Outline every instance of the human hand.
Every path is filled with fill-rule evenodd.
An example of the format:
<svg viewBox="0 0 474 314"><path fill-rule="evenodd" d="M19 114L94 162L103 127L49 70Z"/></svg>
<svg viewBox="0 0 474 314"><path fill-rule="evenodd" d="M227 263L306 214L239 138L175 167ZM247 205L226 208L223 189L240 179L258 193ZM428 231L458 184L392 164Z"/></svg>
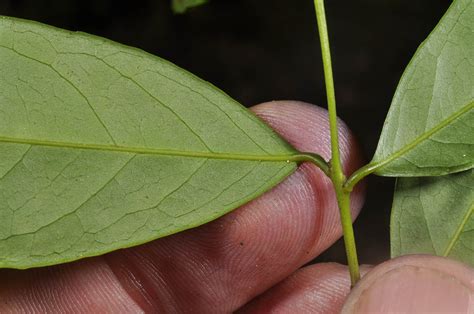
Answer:
<svg viewBox="0 0 474 314"><path fill-rule="evenodd" d="M265 195L211 223L137 247L118 251L102 256L62 265L23 271L11 270L0 270L0 313L20 312L33 313L71 312L106 313L162 312L167 313L226 313L238 310L243 313L263 312L298 313L336 313L341 310L349 292L350 281L346 267L338 264L318 264L300 268L330 246L342 234L336 201L330 181L311 164L303 164L293 175ZM380 265L366 275L347 299L345 310L349 312L387 312L407 308L416 312L447 309L468 312L474 309L474 270L456 262L434 257L415 256L396 259ZM253 107L254 111L297 148L304 151L316 151L327 159L330 154L326 112L322 109L297 102L273 102ZM362 161L356 143L347 128L341 125L341 150L344 168L350 172L361 166ZM363 186L358 186L352 194L352 211L355 218L362 205L364 195Z"/></svg>

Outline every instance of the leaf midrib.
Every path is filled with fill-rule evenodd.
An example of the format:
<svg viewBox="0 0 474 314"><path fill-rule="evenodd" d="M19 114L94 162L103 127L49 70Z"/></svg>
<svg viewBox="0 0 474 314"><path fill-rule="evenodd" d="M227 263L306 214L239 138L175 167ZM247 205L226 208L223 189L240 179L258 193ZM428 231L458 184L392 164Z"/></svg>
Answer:
<svg viewBox="0 0 474 314"><path fill-rule="evenodd" d="M474 202L467 211L463 218L452 239L451 240L443 253L443 257L448 257L461 235L462 231L470 218L474 211Z"/></svg>
<svg viewBox="0 0 474 314"><path fill-rule="evenodd" d="M174 150L123 146L115 145L117 146L99 144L59 142L53 141L46 141L34 139L25 139L5 137L0 136L0 143L24 144L27 145L53 147L72 149L82 149L102 151L117 152L148 155L157 155L181 157L188 157L201 158L252 161L271 161L276 162L289 161L287 162L294 161L295 156L301 156L296 152L291 154L275 155L260 155L225 153L198 152Z"/></svg>
<svg viewBox="0 0 474 314"><path fill-rule="evenodd" d="M394 160L399 158L407 153L424 141L442 129L447 126L456 119L466 113L470 110L474 108L474 101L471 102L462 107L447 118L443 120L438 124L434 127L413 140L413 141L407 144L403 147L389 156L382 159L374 163L370 163L375 169L374 171L380 168Z"/></svg>

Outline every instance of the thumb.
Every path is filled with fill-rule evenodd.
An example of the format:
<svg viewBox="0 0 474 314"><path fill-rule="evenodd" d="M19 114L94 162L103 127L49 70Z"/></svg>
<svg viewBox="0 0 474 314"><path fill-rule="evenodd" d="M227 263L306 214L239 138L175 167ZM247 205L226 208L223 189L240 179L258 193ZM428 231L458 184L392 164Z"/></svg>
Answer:
<svg viewBox="0 0 474 314"><path fill-rule="evenodd" d="M474 313L474 269L464 264L446 258L424 255L408 255L388 261L377 266L362 279L351 292L343 308L342 313L469 313Z"/></svg>

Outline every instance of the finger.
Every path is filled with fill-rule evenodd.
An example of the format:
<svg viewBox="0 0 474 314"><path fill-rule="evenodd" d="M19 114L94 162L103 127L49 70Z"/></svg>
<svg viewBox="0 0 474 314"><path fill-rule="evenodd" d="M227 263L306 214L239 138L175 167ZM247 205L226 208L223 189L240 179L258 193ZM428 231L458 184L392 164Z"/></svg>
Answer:
<svg viewBox="0 0 474 314"><path fill-rule="evenodd" d="M394 259L379 265L357 284L347 300L342 313L468 313L472 313L474 306L474 269L462 263L445 258L425 255L412 255Z"/></svg>
<svg viewBox="0 0 474 314"><path fill-rule="evenodd" d="M173 304L172 308L162 308L163 311L172 311L181 306L182 311L191 308L206 312L225 312L232 311L283 279L332 244L341 234L338 210L331 183L321 172L311 165L305 164L296 173L269 193L219 220L204 227L174 236L119 256L115 255L109 262L126 287L141 285L147 286L148 304L152 307L158 304ZM325 110L302 103L274 102L261 105L253 109L265 120L300 150L309 150L328 154L327 114ZM343 146L345 165L350 170L360 163L359 155L350 155L349 149L354 149L354 140L345 126L341 134L347 144ZM362 202L362 193L355 192L354 210L358 211ZM145 303L142 292L136 300L141 304ZM150 282L149 275L156 279Z"/></svg>
<svg viewBox="0 0 474 314"><path fill-rule="evenodd" d="M2 279L0 285L0 313L121 313L137 313L142 310L127 293L116 278L113 272L101 258L90 258L78 262L55 266L22 271L14 270L1 270L0 275Z"/></svg>
<svg viewBox="0 0 474 314"><path fill-rule="evenodd" d="M65 300L83 299L80 304L94 304L95 298L101 298L106 294L111 299L127 300L145 311L185 312L191 309L196 312L231 312L287 276L329 246L340 236L341 230L336 202L330 182L317 168L304 163L293 175L272 190L256 200L213 222L201 227L158 240L146 245L109 254L104 257L55 268L50 275L57 278L48 286L31 278L44 277L45 270L34 270L27 272L14 272L10 280L3 281L0 290L1 299L9 302L0 303L0 313L5 304L22 303L25 309L31 308L42 296L36 291L39 287L52 294L69 293L61 297L58 305L50 304L52 310L69 311L72 305ZM315 151L328 158L329 133L326 112L317 107L295 102L274 102L258 106L253 110L264 119L300 150ZM341 146L343 163L348 173L360 165L360 158L353 138L345 125L341 127ZM103 287L100 295L73 288L76 280L81 274ZM359 210L363 200L363 192L359 189L353 193L352 206L354 216ZM70 288L54 286L55 281L63 280L63 272L76 274L73 281L69 281ZM107 274L101 277L93 272L102 266ZM15 289L6 288L16 280ZM93 267L87 263L98 263Z"/></svg>
<svg viewBox="0 0 474 314"><path fill-rule="evenodd" d="M325 264L317 264L302 268L283 281L260 296L253 300L238 311L240 313L260 313L264 312L279 313L338 313L342 307L345 298L349 292L350 286L350 279L347 271L347 267L339 264L331 263Z"/></svg>
<svg viewBox="0 0 474 314"><path fill-rule="evenodd" d="M297 271L289 277L249 303L239 310L239 313L260 313L264 312L279 313L302 313L323 314L340 313L345 300L350 291L350 278L347 266L334 263L322 263L305 267ZM361 266L361 274L363 275L371 268L368 266Z"/></svg>

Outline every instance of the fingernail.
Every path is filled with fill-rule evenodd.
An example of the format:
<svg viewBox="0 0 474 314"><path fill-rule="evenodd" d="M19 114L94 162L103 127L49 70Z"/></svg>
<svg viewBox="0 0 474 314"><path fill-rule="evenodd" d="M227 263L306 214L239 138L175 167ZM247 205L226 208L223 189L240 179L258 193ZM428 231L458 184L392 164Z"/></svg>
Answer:
<svg viewBox="0 0 474 314"><path fill-rule="evenodd" d="M463 273L458 271L452 272L443 270L436 267L432 268L428 264L424 266L417 263L414 265L398 265L383 272L379 272L375 278L371 278L370 282L354 289L358 289L356 300L352 300L345 309L345 313L474 313L474 293L473 284L474 280L472 269Z"/></svg>

